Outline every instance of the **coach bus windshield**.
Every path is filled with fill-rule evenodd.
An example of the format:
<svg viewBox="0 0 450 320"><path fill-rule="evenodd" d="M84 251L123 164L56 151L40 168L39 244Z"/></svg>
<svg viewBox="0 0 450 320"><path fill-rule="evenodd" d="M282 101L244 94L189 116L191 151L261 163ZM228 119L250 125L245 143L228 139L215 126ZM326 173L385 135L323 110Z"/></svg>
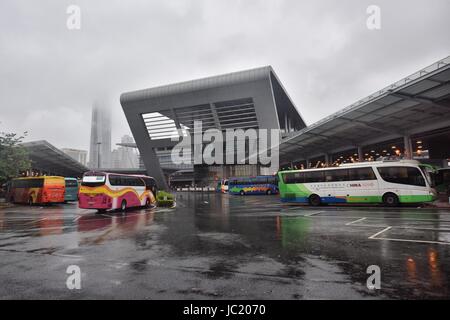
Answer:
<svg viewBox="0 0 450 320"><path fill-rule="evenodd" d="M82 180L81 184L82 186L93 187L104 185L106 180L106 176L104 175L85 175Z"/></svg>

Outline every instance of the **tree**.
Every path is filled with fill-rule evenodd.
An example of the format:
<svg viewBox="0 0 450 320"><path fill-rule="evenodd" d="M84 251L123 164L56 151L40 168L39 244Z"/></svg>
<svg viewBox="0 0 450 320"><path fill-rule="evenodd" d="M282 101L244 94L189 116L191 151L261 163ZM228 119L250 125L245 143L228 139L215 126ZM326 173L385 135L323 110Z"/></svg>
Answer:
<svg viewBox="0 0 450 320"><path fill-rule="evenodd" d="M0 185L11 178L16 177L21 173L19 172L25 171L31 168L31 162L28 156L27 150L22 146L20 144L25 137L27 133L26 132L20 136L15 133L10 133L0 132Z"/></svg>

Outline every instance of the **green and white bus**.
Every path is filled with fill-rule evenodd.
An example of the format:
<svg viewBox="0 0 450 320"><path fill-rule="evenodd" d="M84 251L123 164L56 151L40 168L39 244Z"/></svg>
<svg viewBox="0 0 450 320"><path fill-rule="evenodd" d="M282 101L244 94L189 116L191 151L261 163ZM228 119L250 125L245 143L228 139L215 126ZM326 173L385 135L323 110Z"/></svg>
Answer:
<svg viewBox="0 0 450 320"><path fill-rule="evenodd" d="M282 171L278 172L280 197L282 202L305 203L315 206L328 203L383 203L389 206L396 206L402 203L417 203L430 202L436 199L436 191L432 188L429 173L421 168L419 162L412 160L390 160L372 162L345 164L337 167L314 169Z"/></svg>

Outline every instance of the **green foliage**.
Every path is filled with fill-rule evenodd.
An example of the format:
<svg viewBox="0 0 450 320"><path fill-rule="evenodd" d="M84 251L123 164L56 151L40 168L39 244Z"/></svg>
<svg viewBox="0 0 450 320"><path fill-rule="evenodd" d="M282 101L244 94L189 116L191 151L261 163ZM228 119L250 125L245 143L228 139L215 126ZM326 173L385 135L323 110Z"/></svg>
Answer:
<svg viewBox="0 0 450 320"><path fill-rule="evenodd" d="M15 133L10 133L0 132L0 185L6 181L11 178L18 176L21 171L27 170L31 168L31 163L28 156L26 149L20 145L27 133L25 131L24 135L20 136Z"/></svg>
<svg viewBox="0 0 450 320"><path fill-rule="evenodd" d="M158 206L173 206L175 202L175 196L165 191L161 191L163 190L157 192L156 198Z"/></svg>

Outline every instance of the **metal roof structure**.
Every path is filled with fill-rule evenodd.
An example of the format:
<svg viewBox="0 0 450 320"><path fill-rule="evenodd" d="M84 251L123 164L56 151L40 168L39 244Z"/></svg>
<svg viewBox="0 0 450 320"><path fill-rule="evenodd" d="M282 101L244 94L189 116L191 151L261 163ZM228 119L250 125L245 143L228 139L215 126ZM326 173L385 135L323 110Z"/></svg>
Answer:
<svg viewBox="0 0 450 320"><path fill-rule="evenodd" d="M28 150L29 157L32 163L32 168L35 169L42 170L54 175L59 175L67 177L81 177L83 173L89 170L88 168L66 154L43 139L38 141L27 142L20 144Z"/></svg>
<svg viewBox="0 0 450 320"><path fill-rule="evenodd" d="M194 126L194 121L202 121L202 131L213 128L221 130L232 129L264 128L268 126L261 123L262 117L255 108L255 103L252 97L245 96L226 101L218 99L210 102L211 91L219 88L226 91L233 92L233 87L250 83L261 81L270 85L271 98L277 109L274 116L278 116L278 125L281 127L285 125L284 117L289 115L289 131L298 130L306 126L301 116L271 66L266 66L258 68L236 72L152 88L123 93L120 98L121 104L131 109L141 107L144 102L149 112L141 112L141 114L151 140L168 140L179 136L179 129L186 135L193 132ZM175 97L184 97L181 103L185 103L186 97L192 98L198 95L203 99L202 103L180 105ZM168 99L171 105L167 106Z"/></svg>
<svg viewBox="0 0 450 320"><path fill-rule="evenodd" d="M299 131L292 136L281 141L279 148L281 162L301 160L322 155L326 153L330 154L399 137L408 136L427 131L450 127L450 56L449 56L387 87L382 89L323 119Z"/></svg>
<svg viewBox="0 0 450 320"><path fill-rule="evenodd" d="M270 65L258 68L163 86L123 93L120 98L121 104L145 166L149 174L154 176L161 184L166 186L160 167L164 163L159 163L158 156L155 152L158 148L170 148L178 143L179 138L193 134L195 125L201 121L201 130L215 129L225 132L229 129L280 129L284 137L293 134L306 126L300 114Z"/></svg>
<svg viewBox="0 0 450 320"><path fill-rule="evenodd" d="M191 93L197 91L210 89L219 87L230 86L238 84L268 79L273 74L278 82L279 80L271 66L265 66L253 69L234 72L225 74L198 79L167 85L130 92L125 93L121 95L121 100L129 103L136 102L147 99L151 99L164 96L176 95L186 93Z"/></svg>

